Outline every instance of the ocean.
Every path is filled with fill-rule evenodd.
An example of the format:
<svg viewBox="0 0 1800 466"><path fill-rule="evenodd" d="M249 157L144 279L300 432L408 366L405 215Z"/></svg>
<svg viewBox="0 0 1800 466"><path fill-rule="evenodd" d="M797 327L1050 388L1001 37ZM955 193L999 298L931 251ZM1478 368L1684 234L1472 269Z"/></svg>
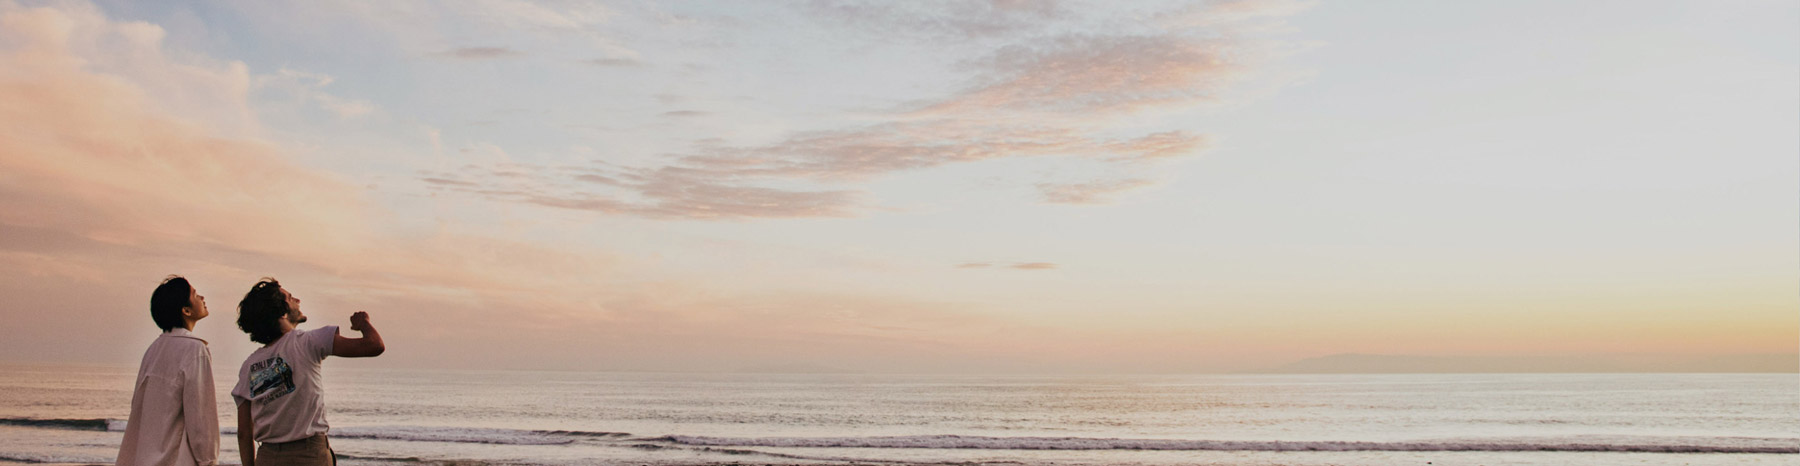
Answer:
<svg viewBox="0 0 1800 466"><path fill-rule="evenodd" d="M1091 376L615 373L488 371L367 370L326 363L326 383L332 442L342 464L571 465L855 464L1154 465L1800 465L1800 374L1415 374L1401 375L1095 375ZM127 416L135 367L17 365L0 365L0 463L112 463ZM224 464L238 463L229 390L236 364L217 361Z"/></svg>

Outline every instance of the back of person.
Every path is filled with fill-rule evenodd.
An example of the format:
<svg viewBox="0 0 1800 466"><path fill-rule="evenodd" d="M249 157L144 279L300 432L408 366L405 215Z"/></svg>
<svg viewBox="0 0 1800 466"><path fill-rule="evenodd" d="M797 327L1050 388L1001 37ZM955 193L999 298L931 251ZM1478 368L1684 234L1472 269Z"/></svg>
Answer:
<svg viewBox="0 0 1800 466"><path fill-rule="evenodd" d="M238 382L230 394L240 403L251 402L255 431L254 441L265 443L289 443L329 432L323 400L322 362L331 353L333 341L338 332L337 326L326 326L312 331L296 329L285 334L272 344L255 350L240 368Z"/></svg>
<svg viewBox="0 0 1800 466"><path fill-rule="evenodd" d="M171 275L153 292L151 310L153 319L163 331L145 352L135 381L131 409L116 464L122 466L168 465L216 465L219 448L220 433L209 349L205 341L190 333L196 322L208 315L204 301L184 278Z"/></svg>
<svg viewBox="0 0 1800 466"><path fill-rule="evenodd" d="M272 278L266 278L256 284L240 303L238 325L254 341L264 345L249 356L240 368L238 382L231 393L238 408L238 443L243 466L322 466L335 464L335 455L329 443L321 365L326 357L375 357L385 351L385 346L364 311L351 314L351 329L363 333L361 338L342 337L337 326L326 326L313 330L297 329L307 318L300 308L300 300Z"/></svg>

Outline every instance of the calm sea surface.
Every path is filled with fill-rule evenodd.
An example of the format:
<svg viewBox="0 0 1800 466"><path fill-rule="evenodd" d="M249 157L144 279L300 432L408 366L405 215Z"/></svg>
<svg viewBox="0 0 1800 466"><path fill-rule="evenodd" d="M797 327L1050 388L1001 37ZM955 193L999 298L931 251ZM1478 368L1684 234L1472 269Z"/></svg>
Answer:
<svg viewBox="0 0 1800 466"><path fill-rule="evenodd" d="M334 446L346 465L447 461L465 464L890 464L963 462L1012 464L1445 465L1673 465L1800 464L1800 374L1627 374L1054 376L683 374L360 370L326 366L327 404ZM0 365L0 461L111 463L129 407L134 367ZM225 462L237 462L229 391L236 374L222 369L217 375Z"/></svg>

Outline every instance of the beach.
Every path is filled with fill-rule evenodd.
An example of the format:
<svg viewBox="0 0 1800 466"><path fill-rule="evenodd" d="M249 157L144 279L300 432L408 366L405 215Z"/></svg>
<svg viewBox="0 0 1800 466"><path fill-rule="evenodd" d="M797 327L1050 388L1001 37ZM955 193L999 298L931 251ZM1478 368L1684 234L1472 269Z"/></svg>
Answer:
<svg viewBox="0 0 1800 466"><path fill-rule="evenodd" d="M814 374L698 374L326 369L332 443L343 464L558 464L700 465L753 464L1263 465L1394 464L1470 465L1787 464L1800 459L1799 379L1791 374L1440 374L1033 376ZM4 366L0 382L0 461L85 464L111 463L129 403L131 368L103 366ZM234 420L226 415L221 464L236 463Z"/></svg>

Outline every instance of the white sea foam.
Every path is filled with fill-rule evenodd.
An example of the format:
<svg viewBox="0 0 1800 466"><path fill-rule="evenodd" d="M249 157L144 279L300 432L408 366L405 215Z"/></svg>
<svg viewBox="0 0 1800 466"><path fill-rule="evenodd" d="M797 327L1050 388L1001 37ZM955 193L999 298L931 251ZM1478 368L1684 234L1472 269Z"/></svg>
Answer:
<svg viewBox="0 0 1800 466"><path fill-rule="evenodd" d="M329 434L335 438L349 438L406 441L470 443L516 445L552 445L567 444L576 441L577 437L563 433L509 429L454 427L381 426L377 427L353 427L333 428Z"/></svg>
<svg viewBox="0 0 1800 466"><path fill-rule="evenodd" d="M677 444L700 446L846 448L982 449L1005 450L1177 450L1200 451L1496 451L1711 453L1800 453L1800 438L1676 437L1625 437L1482 439L1465 439L1398 442L1137 439L1058 437L994 437L950 435L867 437L782 437L748 438L708 437L675 435L657 439Z"/></svg>
<svg viewBox="0 0 1800 466"><path fill-rule="evenodd" d="M0 462L31 463L43 463L64 464L71 463L94 464L104 463L111 464L115 458L107 457L84 456L63 454L51 454L47 455L26 453L0 453Z"/></svg>

